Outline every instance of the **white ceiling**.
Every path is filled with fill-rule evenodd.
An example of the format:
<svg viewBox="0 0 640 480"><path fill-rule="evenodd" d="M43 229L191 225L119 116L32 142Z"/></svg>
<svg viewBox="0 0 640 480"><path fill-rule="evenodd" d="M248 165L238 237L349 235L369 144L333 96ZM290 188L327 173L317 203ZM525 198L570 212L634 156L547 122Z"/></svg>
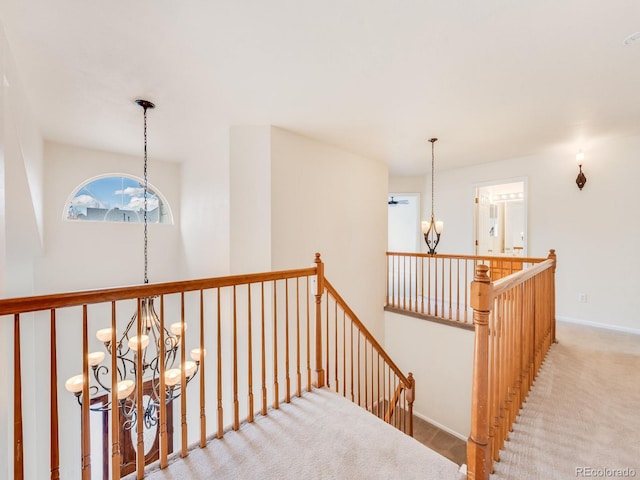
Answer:
<svg viewBox="0 0 640 480"><path fill-rule="evenodd" d="M624 38L640 29L640 0L488 0L480 1L390 0L107 0L0 0L0 17L36 119L47 139L90 147L138 154L141 150L142 110L131 101L141 96L156 102L157 108L149 114L149 154L181 162L204 153L216 128L232 125L276 125L388 163L392 174L423 174L430 169L430 137L436 136L436 168L440 169L529 155L560 148L570 156L600 139L640 133L640 44L623 45Z"/></svg>

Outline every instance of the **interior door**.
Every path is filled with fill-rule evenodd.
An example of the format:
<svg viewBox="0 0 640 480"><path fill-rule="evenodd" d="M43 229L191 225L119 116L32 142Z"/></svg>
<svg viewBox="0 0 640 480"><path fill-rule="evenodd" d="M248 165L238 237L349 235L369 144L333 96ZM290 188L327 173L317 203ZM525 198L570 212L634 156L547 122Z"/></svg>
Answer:
<svg viewBox="0 0 640 480"><path fill-rule="evenodd" d="M477 188L475 198L475 255L489 255L491 235L490 216L491 211L490 198L487 194L481 191L481 189Z"/></svg>

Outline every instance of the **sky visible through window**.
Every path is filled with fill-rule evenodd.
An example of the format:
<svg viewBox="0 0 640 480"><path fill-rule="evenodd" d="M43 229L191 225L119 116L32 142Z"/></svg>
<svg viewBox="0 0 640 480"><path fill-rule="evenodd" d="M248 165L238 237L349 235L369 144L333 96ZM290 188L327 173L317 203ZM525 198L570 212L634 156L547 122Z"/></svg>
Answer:
<svg viewBox="0 0 640 480"><path fill-rule="evenodd" d="M86 184L78 190L67 206L67 219L74 220L86 220L124 222L142 222L144 215L144 190L143 185L139 180L121 176L110 176L97 179ZM164 215L162 202L152 189L147 188L147 209L149 222L162 222Z"/></svg>

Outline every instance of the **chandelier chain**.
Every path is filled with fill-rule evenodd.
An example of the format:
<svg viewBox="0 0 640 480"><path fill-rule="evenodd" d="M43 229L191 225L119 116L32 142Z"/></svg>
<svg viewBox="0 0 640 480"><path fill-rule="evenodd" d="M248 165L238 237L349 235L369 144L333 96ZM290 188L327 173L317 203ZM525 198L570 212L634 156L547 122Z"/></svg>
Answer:
<svg viewBox="0 0 640 480"><path fill-rule="evenodd" d="M431 205L432 207L431 218L432 223L434 219L434 206L435 200L434 179L434 149L435 139L431 139L432 149L432 155L431 176L431 181L432 204Z"/></svg>
<svg viewBox="0 0 640 480"><path fill-rule="evenodd" d="M143 214L144 222L144 284L148 284L148 216L147 212L148 206L148 201L147 197L148 187L147 162L147 108L145 105L144 110L144 171L144 210Z"/></svg>

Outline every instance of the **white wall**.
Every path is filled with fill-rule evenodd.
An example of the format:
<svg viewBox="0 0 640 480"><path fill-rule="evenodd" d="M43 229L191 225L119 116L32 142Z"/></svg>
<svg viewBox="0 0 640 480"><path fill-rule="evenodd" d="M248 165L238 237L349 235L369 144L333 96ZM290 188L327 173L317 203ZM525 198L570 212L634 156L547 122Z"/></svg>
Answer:
<svg viewBox="0 0 640 480"><path fill-rule="evenodd" d="M183 278L205 278L229 274L230 251L229 170L229 129L223 129L212 129L208 138L199 140L197 152L186 162L182 164L182 175L180 225L184 263Z"/></svg>
<svg viewBox="0 0 640 480"><path fill-rule="evenodd" d="M271 243L272 247L272 265L274 269L296 268L313 264L314 252L320 252L325 263L325 274L358 316L382 344L384 335L382 307L384 303L387 231L387 185L388 173L386 165L282 129L272 128L272 175L271 179L272 217Z"/></svg>
<svg viewBox="0 0 640 480"><path fill-rule="evenodd" d="M43 293L143 283L144 276L143 243L143 226L139 223L111 223L63 220L65 205L71 193L84 182L98 175L122 173L142 177L143 169L143 158L47 142L45 146L46 169L45 204L45 229L46 251L37 268L37 290ZM149 224L148 229L149 282L154 283L175 279L182 263L180 236L180 203L181 173L179 164L150 158L148 169L149 187L162 193L172 210L174 224Z"/></svg>
<svg viewBox="0 0 640 480"><path fill-rule="evenodd" d="M42 141L40 132L35 123L4 35L4 31L0 31L0 141L0 297L32 294L34 287L33 261L42 251L42 206L41 197L43 177ZM13 478L13 318L0 318L0 478ZM40 421L45 420L46 407L33 396L23 395L23 405L26 413L23 423L25 455L35 458L45 457L43 461L34 461L25 466L25 474L32 478L39 478L45 474L48 437L38 431ZM37 379L33 352L38 352L32 319L25 315L21 321L23 389L28 390Z"/></svg>
<svg viewBox="0 0 640 480"><path fill-rule="evenodd" d="M270 271L272 266L271 252L272 238L271 214L272 210L271 191L271 170L272 166L271 145L271 126L237 126L231 128L229 134L230 190L230 251L231 273L236 274Z"/></svg>
<svg viewBox="0 0 640 480"><path fill-rule="evenodd" d="M637 294L637 282L633 280L640 270L640 256L636 250L640 233L640 217L637 213L637 180L640 176L640 136L595 141L584 150L586 155L584 169L588 182L581 192L574 183L578 172L574 152L563 149L540 155L452 170L436 172L436 215L445 221L445 229L438 248L440 253L473 253L473 186L477 183L523 177L527 178L528 200L528 256L546 257L550 248L556 249L558 258L557 279L557 314L559 318L602 324L612 328L640 331L640 298ZM578 293L587 293L587 303L578 303ZM430 191L430 179L426 178L425 191ZM424 203L430 207L430 195Z"/></svg>
<svg viewBox="0 0 640 480"><path fill-rule="evenodd" d="M413 372L416 383L416 393L414 407L415 414L465 440L469 434L471 415L471 397L474 332L391 312L385 312L385 349L403 372Z"/></svg>

